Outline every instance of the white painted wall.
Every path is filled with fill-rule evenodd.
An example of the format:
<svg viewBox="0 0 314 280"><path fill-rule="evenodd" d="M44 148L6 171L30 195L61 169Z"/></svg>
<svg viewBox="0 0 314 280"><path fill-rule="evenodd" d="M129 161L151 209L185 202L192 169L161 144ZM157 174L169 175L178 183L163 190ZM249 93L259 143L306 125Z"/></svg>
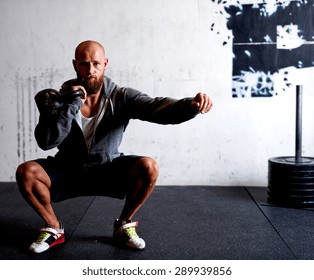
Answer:
<svg viewBox="0 0 314 280"><path fill-rule="evenodd" d="M178 126L161 126L135 121L130 123L121 148L123 152L152 156L158 159L161 171L159 184L224 185L242 185L267 186L267 161L269 157L294 155L295 89L271 98L245 99L231 99L232 55L232 45L230 39L227 45L221 46L229 34L224 18L217 15L217 4L210 0L133 0L129 1L91 0L31 0L0 0L0 82L1 86L0 121L0 181L14 181L15 168L20 162L47 155L56 151L42 152L36 145L33 132L38 116L33 97L39 90L50 87L58 89L62 82L75 76L71 63L76 45L87 38L97 40L105 45L109 62L107 74L119 85L130 86L154 96L169 96L177 98L193 96L200 91L210 93L215 105L210 113ZM303 155L310 156L314 154L313 139L313 74L308 70L297 70L293 77L295 83L304 84L303 135ZM220 33L209 31L212 21ZM239 1L243 3L251 3L254 1Z"/></svg>

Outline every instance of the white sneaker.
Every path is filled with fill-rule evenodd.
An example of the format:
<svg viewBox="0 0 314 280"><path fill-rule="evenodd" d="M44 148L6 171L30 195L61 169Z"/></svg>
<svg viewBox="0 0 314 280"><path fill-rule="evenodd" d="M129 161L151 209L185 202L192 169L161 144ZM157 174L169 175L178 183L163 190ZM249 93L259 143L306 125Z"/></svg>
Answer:
<svg viewBox="0 0 314 280"><path fill-rule="evenodd" d="M122 245L125 245L130 248L135 249L144 249L146 244L144 240L137 235L136 230L137 225L138 227L138 222L133 222L129 220L127 221L123 221L122 223L118 220L117 219L114 223L114 228L113 237L115 241Z"/></svg>
<svg viewBox="0 0 314 280"><path fill-rule="evenodd" d="M64 232L64 228L60 221L60 229L56 229L47 224L47 226L40 229L40 233L39 236L36 241L32 243L29 249L31 252L36 253L41 253L56 245L63 243L65 240Z"/></svg>

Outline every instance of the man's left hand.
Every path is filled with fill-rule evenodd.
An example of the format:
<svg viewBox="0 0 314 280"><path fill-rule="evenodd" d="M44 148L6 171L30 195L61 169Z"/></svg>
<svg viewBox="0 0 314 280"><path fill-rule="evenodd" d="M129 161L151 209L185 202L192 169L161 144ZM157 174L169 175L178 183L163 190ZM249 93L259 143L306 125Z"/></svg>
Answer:
<svg viewBox="0 0 314 280"><path fill-rule="evenodd" d="M204 114L210 111L213 105L211 98L206 94L204 93L198 93L194 98L192 102L192 107L196 108L200 113Z"/></svg>

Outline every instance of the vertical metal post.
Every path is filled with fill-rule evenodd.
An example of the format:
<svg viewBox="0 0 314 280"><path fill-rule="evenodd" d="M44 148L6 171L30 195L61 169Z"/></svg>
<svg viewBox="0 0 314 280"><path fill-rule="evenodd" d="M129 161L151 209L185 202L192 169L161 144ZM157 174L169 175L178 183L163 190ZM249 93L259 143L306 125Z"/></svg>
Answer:
<svg viewBox="0 0 314 280"><path fill-rule="evenodd" d="M301 85L297 85L296 88L296 129L295 148L295 154L296 162L299 163L302 161L302 87Z"/></svg>

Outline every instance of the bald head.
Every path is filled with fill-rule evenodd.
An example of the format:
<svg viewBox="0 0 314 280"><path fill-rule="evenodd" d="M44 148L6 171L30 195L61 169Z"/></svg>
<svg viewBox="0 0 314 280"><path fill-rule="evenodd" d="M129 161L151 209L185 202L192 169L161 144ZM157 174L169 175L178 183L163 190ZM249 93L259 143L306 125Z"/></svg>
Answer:
<svg viewBox="0 0 314 280"><path fill-rule="evenodd" d="M90 40L82 42L76 47L75 52L75 59L79 59L79 58L83 53L87 52L91 53L96 52L100 52L98 53L102 54L103 58L105 58L105 50L103 46L98 42Z"/></svg>

